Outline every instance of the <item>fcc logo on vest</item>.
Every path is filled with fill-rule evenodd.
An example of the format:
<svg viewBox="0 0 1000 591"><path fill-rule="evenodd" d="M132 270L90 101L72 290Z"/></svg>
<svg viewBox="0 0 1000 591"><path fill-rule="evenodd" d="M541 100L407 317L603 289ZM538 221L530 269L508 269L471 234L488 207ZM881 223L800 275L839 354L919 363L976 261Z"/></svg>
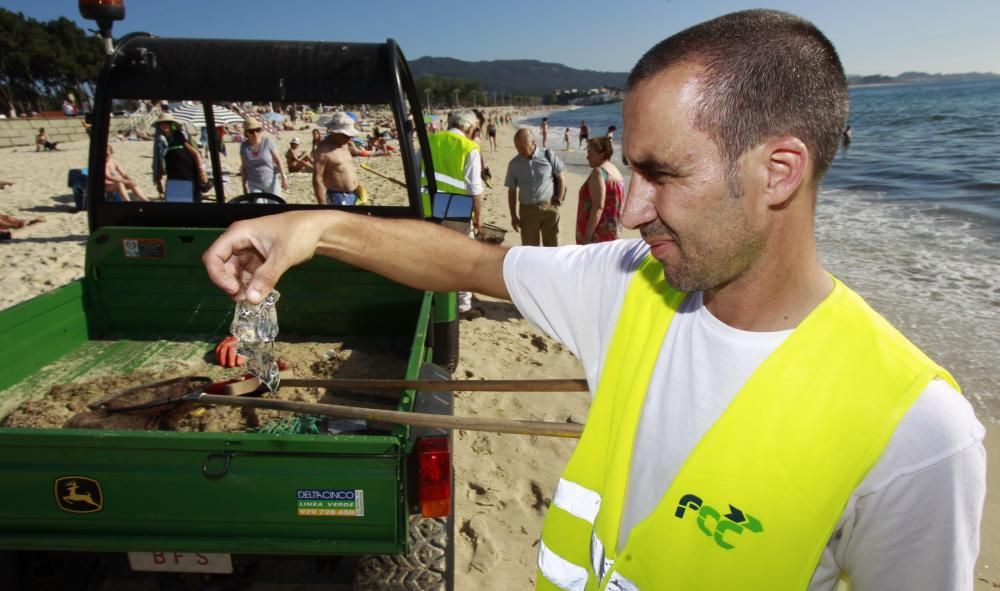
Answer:
<svg viewBox="0 0 1000 591"><path fill-rule="evenodd" d="M724 516L716 509L704 503L700 497L689 493L680 498L675 514L678 519L683 519L688 509L697 514L695 522L700 531L707 536L714 538L717 545L726 550L735 548L734 544L730 543L735 535L741 535L745 529L753 533L763 533L763 525L759 520L729 504L730 512Z"/></svg>

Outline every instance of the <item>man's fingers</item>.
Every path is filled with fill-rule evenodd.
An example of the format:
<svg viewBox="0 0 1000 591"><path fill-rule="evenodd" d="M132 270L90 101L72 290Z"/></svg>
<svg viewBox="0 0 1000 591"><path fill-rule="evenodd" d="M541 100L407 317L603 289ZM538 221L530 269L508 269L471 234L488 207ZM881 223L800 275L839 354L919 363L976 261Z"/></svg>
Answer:
<svg viewBox="0 0 1000 591"><path fill-rule="evenodd" d="M237 296L242 287L241 278L243 271L253 271L260 261L260 256L250 239L230 229L213 243L203 255L203 263L211 281L232 297Z"/></svg>
<svg viewBox="0 0 1000 591"><path fill-rule="evenodd" d="M273 258L262 262L253 271L252 279L247 287L246 294L246 298L249 303L256 305L268 294L272 291L283 273L288 267L277 263Z"/></svg>
<svg viewBox="0 0 1000 591"><path fill-rule="evenodd" d="M234 252L235 246L227 234L225 234L215 241L203 255L202 260L211 281L217 286L232 297L239 291L240 285L237 276L233 274L235 270Z"/></svg>

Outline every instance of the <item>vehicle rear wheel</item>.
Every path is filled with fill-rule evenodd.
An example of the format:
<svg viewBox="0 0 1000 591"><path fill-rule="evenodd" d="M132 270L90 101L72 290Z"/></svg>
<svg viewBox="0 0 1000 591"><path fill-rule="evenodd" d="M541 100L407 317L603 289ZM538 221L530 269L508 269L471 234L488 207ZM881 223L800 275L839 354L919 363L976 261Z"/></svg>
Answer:
<svg viewBox="0 0 1000 591"><path fill-rule="evenodd" d="M451 519L427 519L415 514L410 520L411 551L405 555L381 555L365 556L358 560L354 581L354 591L450 591L453 587L454 568L452 555L453 549L451 542L453 531Z"/></svg>

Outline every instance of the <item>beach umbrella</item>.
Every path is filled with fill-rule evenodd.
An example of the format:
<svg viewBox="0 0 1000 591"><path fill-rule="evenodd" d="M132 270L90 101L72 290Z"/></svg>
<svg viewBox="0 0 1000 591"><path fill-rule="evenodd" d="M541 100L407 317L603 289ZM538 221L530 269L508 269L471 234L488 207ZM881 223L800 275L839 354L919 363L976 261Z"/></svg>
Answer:
<svg viewBox="0 0 1000 591"><path fill-rule="evenodd" d="M430 114L425 114L423 118L425 123L429 123L437 121L440 118L436 115Z"/></svg>
<svg viewBox="0 0 1000 591"><path fill-rule="evenodd" d="M354 111L349 111L345 113L355 121L359 121L359 117Z"/></svg>
<svg viewBox="0 0 1000 591"><path fill-rule="evenodd" d="M189 124L192 128L197 129L206 126L204 115L204 106L200 103L184 103L176 105L172 105L170 109L171 115L179 121ZM221 126L231 124L238 124L243 122L243 117L228 109L217 105L213 105L213 113L216 125Z"/></svg>
<svg viewBox="0 0 1000 591"><path fill-rule="evenodd" d="M274 123L279 123L284 121L285 117L277 112L268 112L263 115L265 119Z"/></svg>

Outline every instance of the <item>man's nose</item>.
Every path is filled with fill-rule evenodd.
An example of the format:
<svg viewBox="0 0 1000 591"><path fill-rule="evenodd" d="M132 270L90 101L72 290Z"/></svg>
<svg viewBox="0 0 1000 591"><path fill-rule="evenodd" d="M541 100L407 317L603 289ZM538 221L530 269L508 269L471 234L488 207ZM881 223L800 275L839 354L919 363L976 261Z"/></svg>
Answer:
<svg viewBox="0 0 1000 591"><path fill-rule="evenodd" d="M635 229L655 219L657 215L655 209L653 201L655 194L655 188L638 173L633 172L630 179L622 214L622 225L629 229Z"/></svg>

